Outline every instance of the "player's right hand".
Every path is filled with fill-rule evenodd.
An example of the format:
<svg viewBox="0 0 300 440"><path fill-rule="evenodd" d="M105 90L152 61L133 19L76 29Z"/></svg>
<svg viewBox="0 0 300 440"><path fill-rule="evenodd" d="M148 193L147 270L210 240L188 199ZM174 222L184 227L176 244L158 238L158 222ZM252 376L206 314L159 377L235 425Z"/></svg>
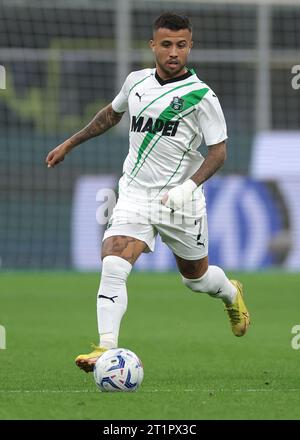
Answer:
<svg viewBox="0 0 300 440"><path fill-rule="evenodd" d="M46 161L48 168L49 168L53 167L64 160L65 156L67 153L67 151L64 145L65 144L61 144L47 154Z"/></svg>

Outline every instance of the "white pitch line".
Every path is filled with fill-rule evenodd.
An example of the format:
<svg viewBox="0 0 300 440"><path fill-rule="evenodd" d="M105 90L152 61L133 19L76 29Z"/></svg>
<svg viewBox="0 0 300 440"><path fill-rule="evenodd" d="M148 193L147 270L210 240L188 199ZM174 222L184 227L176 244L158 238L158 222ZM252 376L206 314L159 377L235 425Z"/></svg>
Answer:
<svg viewBox="0 0 300 440"><path fill-rule="evenodd" d="M177 393L181 392L186 393L200 392L213 394L216 393L245 392L249 393L268 392L300 392L300 388L284 389L280 389L265 388L261 389L183 389L179 390L169 389L157 389L149 390L145 389L139 390L139 393ZM64 394L71 393L69 394L94 393L99 393L98 390L39 390L0 390L0 394L57 394Z"/></svg>
<svg viewBox="0 0 300 440"><path fill-rule="evenodd" d="M142 392L154 393L157 392L171 392L169 393L176 392L200 392L209 393L214 394L212 393L233 392L284 392L299 392L300 394L300 388L290 389L280 389L264 388L262 389L194 389L172 390L142 390Z"/></svg>
<svg viewBox="0 0 300 440"><path fill-rule="evenodd" d="M18 394L24 393L28 393L26 394L33 393L39 393L43 394L52 393L58 394L69 393L93 393L98 391L96 390L50 390L0 390L0 394L15 394L20 393Z"/></svg>

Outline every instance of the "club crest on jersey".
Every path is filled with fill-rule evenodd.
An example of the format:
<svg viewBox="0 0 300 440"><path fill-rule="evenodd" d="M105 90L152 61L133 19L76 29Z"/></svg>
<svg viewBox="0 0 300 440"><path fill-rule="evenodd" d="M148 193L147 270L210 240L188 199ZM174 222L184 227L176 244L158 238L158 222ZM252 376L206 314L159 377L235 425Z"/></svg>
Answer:
<svg viewBox="0 0 300 440"><path fill-rule="evenodd" d="M170 105L173 109L173 110L177 111L181 111L183 108L184 100L182 98L178 97L173 97L173 99Z"/></svg>

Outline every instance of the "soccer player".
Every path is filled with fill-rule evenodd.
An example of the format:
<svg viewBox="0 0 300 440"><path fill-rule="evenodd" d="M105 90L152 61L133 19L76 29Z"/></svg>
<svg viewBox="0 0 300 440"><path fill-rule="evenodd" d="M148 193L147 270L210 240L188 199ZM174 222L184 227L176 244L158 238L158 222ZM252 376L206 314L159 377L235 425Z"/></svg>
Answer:
<svg viewBox="0 0 300 440"><path fill-rule="evenodd" d="M223 301L235 336L244 336L250 323L249 315L243 299L242 286L239 281L228 279L220 267L208 264L208 235L206 211L202 185L209 178L223 165L226 157L226 124L218 98L208 85L199 79L194 70L187 68L187 59L193 45L191 24L188 18L172 13L163 13L154 22L153 37L149 45L155 56L156 67L133 72L128 75L120 92L108 106L98 112L92 121L84 128L50 152L45 160L49 167L54 167L76 146L89 139L103 133L118 123L125 112L129 111L130 121L129 152L124 163L122 176L119 183L119 197L103 237L102 254L103 263L101 280L97 298L98 329L100 338L99 343L90 354L78 355L75 363L86 372L92 371L97 359L105 350L117 347L120 324L127 307L127 297L126 282L133 265L142 252L153 251L157 233L173 252L185 286L195 292L201 292ZM205 159L197 150L203 138L209 149Z"/></svg>

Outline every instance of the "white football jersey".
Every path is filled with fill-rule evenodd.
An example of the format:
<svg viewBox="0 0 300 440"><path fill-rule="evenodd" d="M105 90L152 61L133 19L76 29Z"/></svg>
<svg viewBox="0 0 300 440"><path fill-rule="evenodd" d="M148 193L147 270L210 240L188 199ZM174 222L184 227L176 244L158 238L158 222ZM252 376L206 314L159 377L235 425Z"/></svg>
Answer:
<svg viewBox="0 0 300 440"><path fill-rule="evenodd" d="M204 159L198 150L203 138L207 146L213 145L225 140L227 136L226 124L218 98L210 88L198 78L195 72L191 70L179 77L168 80L162 80L157 74L155 69L143 69L129 74L121 90L112 102L113 110L120 113L128 110L130 119L129 139L130 143L129 152L123 165L123 176L120 181L121 189L128 193L136 193L140 191L151 191L151 199L160 199L163 193L188 179L197 171ZM200 186L194 193L203 191Z"/></svg>

